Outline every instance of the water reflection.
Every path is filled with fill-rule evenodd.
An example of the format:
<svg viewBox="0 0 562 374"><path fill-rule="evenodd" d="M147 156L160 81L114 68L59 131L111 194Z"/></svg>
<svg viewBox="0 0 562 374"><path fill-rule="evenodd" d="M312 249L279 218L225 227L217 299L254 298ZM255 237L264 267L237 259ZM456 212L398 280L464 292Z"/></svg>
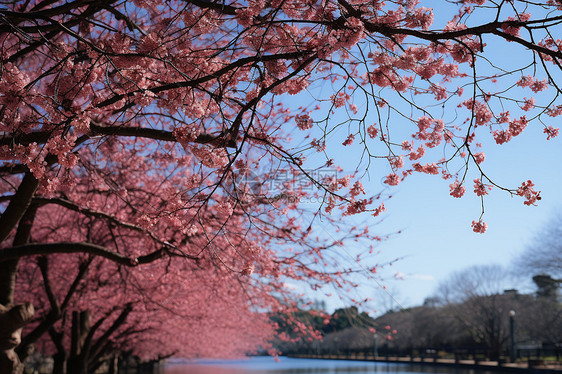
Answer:
<svg viewBox="0 0 562 374"><path fill-rule="evenodd" d="M353 374L362 373L366 374L379 373L407 374L418 373L438 374L442 373L461 374L493 374L488 371L465 369L460 369L452 367L440 367L406 364L335 360L319 360L286 358L282 357L278 363L269 357L258 357L253 359L233 361L213 360L199 360L190 362L184 361L172 361L166 366L164 374L288 374Z"/></svg>

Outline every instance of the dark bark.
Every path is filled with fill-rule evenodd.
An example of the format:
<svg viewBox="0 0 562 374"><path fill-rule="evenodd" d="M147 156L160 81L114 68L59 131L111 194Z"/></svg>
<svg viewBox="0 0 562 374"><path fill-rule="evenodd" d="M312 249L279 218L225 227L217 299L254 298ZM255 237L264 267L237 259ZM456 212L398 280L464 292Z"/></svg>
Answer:
<svg viewBox="0 0 562 374"><path fill-rule="evenodd" d="M0 304L8 307L13 304L15 288L16 276L19 265L19 259L12 259L0 262ZM31 205L25 212L20 221L13 243L14 246L26 244L30 241L31 235L31 231L37 208L35 205Z"/></svg>
<svg viewBox="0 0 562 374"><path fill-rule="evenodd" d="M159 259L169 252L166 248L157 249L145 255L134 258L127 257L121 254L104 247L95 244L84 242L59 242L55 243L33 243L6 248L0 251L0 261L16 259L27 256L40 255L46 255L60 253L85 253L106 258L116 263L131 267L149 263ZM182 257L193 259L199 259L196 256L182 255Z"/></svg>
<svg viewBox="0 0 562 374"><path fill-rule="evenodd" d="M48 262L47 258L41 258L38 262L43 278L43 283L51 304L51 311L39 325L22 339L22 343L16 350L19 355L21 360L24 360L28 351L28 347L37 341L42 335L48 331L61 357L66 363L66 353L62 347L62 343L59 344L56 338L56 333L53 329L53 325L62 317L79 284L82 280L87 272L87 270L92 261L93 257L88 260L80 264L79 271L68 291L61 305L54 296L48 276ZM62 341L62 337L59 339Z"/></svg>
<svg viewBox="0 0 562 374"><path fill-rule="evenodd" d="M0 233L1 241L5 240L12 229L19 222L13 244L15 246L27 244L31 236L31 230L37 209L35 206L29 206L34 192L37 187L37 181L33 176L29 177L26 175L16 193L0 219ZM9 307L14 303L14 295L16 284L16 276L19 265L19 258L11 258L0 262L0 304ZM22 206L16 206L19 202ZM28 179L33 177L33 180Z"/></svg>
<svg viewBox="0 0 562 374"><path fill-rule="evenodd" d="M19 259L10 259L5 261L0 261L0 373L19 374L23 372L23 365L15 349L21 342L21 333L23 328L34 315L34 307L29 303L13 306L17 271L19 266ZM2 240L6 239L13 226L8 230L1 225L19 225L12 244L17 245L27 244L30 240L32 227L37 207L29 205L38 182L32 175L26 175L16 193L0 219L0 229ZM23 206L16 206L19 201Z"/></svg>
<svg viewBox="0 0 562 374"><path fill-rule="evenodd" d="M54 361L53 366L53 374L66 374L67 353L64 347L63 342L64 334L57 332L52 326L49 330L49 334L54 344L57 349L57 353L53 357Z"/></svg>
<svg viewBox="0 0 562 374"><path fill-rule="evenodd" d="M88 374L88 363L89 349L85 344L90 333L91 329L91 315L90 310L78 312L76 311L72 313L71 345L70 354L67 365L68 374Z"/></svg>
<svg viewBox="0 0 562 374"><path fill-rule="evenodd" d="M60 352L58 352L52 356L53 360L53 369L52 374L65 374L67 373L66 368L67 358L65 354Z"/></svg>
<svg viewBox="0 0 562 374"><path fill-rule="evenodd" d="M0 373L5 374L19 374L23 373L23 366L14 350L21 342L21 334L23 327L32 319L34 312L34 308L30 303L26 303L7 308L0 305Z"/></svg>
<svg viewBox="0 0 562 374"><path fill-rule="evenodd" d="M137 259L126 257L118 253L101 246L84 242L60 242L58 243L34 243L16 246L0 251L0 260L6 260L15 259L26 256L39 255L46 255L60 253L88 253L94 255L103 257L120 264L128 266L137 266L139 263Z"/></svg>
<svg viewBox="0 0 562 374"><path fill-rule="evenodd" d="M108 347L109 339L126 321L128 316L132 310L132 304L127 304L113 323L105 332L103 335L99 337L95 343L93 343L93 336L95 332L101 325L101 323L105 318L99 320L89 333L84 345L89 355L90 364L95 365L103 355L105 347Z"/></svg>
<svg viewBox="0 0 562 374"><path fill-rule="evenodd" d="M29 242L31 230L36 209L30 207L33 196L38 186L38 181L31 173L27 173L22 180L17 191L11 199L6 209L2 214L0 218L0 242L6 240L14 227L18 224L18 229L13 244L15 246L24 245ZM0 304L9 308L13 304L15 287L16 276L19 265L19 258L0 259ZM3 251L1 250L0 257Z"/></svg>
<svg viewBox="0 0 562 374"><path fill-rule="evenodd" d="M6 209L0 218L0 242L6 240L12 230L16 226L27 210L32 200L34 194L38 186L38 181L30 172L26 173L19 186L17 191L12 198Z"/></svg>
<svg viewBox="0 0 562 374"><path fill-rule="evenodd" d="M6 306L10 306L13 304L16 278L17 271L19 266L20 259L13 259L0 262L0 304Z"/></svg>
<svg viewBox="0 0 562 374"><path fill-rule="evenodd" d="M109 365L109 374L118 374L119 370L119 357L116 353L112 358Z"/></svg>

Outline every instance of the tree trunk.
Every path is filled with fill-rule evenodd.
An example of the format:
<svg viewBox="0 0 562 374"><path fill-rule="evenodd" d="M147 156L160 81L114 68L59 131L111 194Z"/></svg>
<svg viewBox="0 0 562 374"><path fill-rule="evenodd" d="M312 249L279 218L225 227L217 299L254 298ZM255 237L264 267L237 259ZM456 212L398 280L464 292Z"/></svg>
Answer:
<svg viewBox="0 0 562 374"><path fill-rule="evenodd" d="M109 362L109 370L108 374L118 374L119 372L119 357L116 353Z"/></svg>
<svg viewBox="0 0 562 374"><path fill-rule="evenodd" d="M16 280L20 259L0 261L0 373L13 374L21 374L23 371L23 365L14 349L21 343L21 334L23 327L32 319L34 312L34 307L29 303L21 304L13 306ZM12 245L19 245L29 242L31 230L37 207L33 206L21 213L17 231ZM5 222L5 215L8 211L7 209L2 216L0 221Z"/></svg>
<svg viewBox="0 0 562 374"><path fill-rule="evenodd" d="M8 307L12 305L14 301L14 295L17 271L19 267L20 259L14 259L12 260L7 260L0 262L0 305Z"/></svg>
<svg viewBox="0 0 562 374"><path fill-rule="evenodd" d="M58 332L51 326L48 330L50 336L53 343L57 349L57 353L53 357L54 361L53 372L52 374L67 374L67 353L64 347L63 342L64 335L62 332Z"/></svg>
<svg viewBox="0 0 562 374"><path fill-rule="evenodd" d="M24 368L17 355L13 349L21 343L21 334L23 327L32 319L34 312L34 307L29 303L16 305L8 309L0 304L0 373L11 374L22 374Z"/></svg>
<svg viewBox="0 0 562 374"><path fill-rule="evenodd" d="M71 348L70 356L68 360L67 371L68 374L88 374L88 362L89 350L84 344L91 328L91 314L89 310L80 312L74 311L72 315Z"/></svg>
<svg viewBox="0 0 562 374"><path fill-rule="evenodd" d="M65 353L63 352L58 352L57 354L53 355L53 359L54 361L52 374L67 374L66 370L67 358Z"/></svg>

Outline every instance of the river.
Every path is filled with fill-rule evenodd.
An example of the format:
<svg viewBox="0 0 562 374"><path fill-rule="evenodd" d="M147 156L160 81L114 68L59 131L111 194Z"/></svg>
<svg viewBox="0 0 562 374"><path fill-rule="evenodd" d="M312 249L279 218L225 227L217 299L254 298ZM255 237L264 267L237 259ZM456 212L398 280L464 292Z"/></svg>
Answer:
<svg viewBox="0 0 562 374"><path fill-rule="evenodd" d="M198 360L189 362L180 360L171 361L164 367L164 374L364 374L381 373L404 374L416 373L437 374L445 373L458 374L493 374L489 371L466 369L462 369L451 367L438 367L427 365L358 361L301 359L281 357L277 363L272 357L257 357L245 360Z"/></svg>

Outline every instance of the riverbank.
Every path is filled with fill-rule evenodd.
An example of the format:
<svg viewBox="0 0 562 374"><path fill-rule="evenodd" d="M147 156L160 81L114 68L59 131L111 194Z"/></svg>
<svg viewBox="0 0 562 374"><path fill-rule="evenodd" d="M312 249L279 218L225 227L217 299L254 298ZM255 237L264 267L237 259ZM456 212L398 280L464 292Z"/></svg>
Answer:
<svg viewBox="0 0 562 374"><path fill-rule="evenodd" d="M296 354L288 356L294 358L319 359L342 360L348 360L369 361L395 363L416 364L431 366L448 367L483 370L510 373L526 373L549 374L562 374L562 362L552 363L545 362L538 360L533 360L526 362L518 362L512 363L493 361L475 361L470 359L464 360L459 360L443 358L398 357L378 357L352 354L348 355L319 355Z"/></svg>

